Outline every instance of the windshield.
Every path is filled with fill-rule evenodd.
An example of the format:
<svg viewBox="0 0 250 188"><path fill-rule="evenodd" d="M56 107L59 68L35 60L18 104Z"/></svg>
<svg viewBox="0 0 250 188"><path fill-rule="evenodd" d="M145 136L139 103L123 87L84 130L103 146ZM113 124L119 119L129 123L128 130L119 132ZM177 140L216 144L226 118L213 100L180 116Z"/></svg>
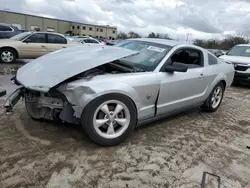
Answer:
<svg viewBox="0 0 250 188"><path fill-rule="evenodd" d="M29 32L23 32L25 33L21 33L10 38L12 40L21 41L33 33Z"/></svg>
<svg viewBox="0 0 250 188"><path fill-rule="evenodd" d="M227 55L234 56L239 56L250 57L250 46L236 46L234 47L229 51Z"/></svg>
<svg viewBox="0 0 250 188"><path fill-rule="evenodd" d="M114 46L130 49L135 51L139 51L140 53L135 55L120 59L121 64L123 62L131 66L133 66L144 70L145 71L153 71L157 66L160 62L170 50L173 47L157 43L148 42L144 41L128 40L122 42L115 45Z"/></svg>
<svg viewBox="0 0 250 188"><path fill-rule="evenodd" d="M82 43L80 42L82 42L84 38L75 38L71 41L76 42Z"/></svg>

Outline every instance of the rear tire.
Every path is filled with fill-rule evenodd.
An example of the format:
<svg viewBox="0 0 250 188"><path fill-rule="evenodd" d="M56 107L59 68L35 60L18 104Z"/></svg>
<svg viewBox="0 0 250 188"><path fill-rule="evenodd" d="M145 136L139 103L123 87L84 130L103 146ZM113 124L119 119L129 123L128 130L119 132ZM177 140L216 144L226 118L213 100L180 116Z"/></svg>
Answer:
<svg viewBox="0 0 250 188"><path fill-rule="evenodd" d="M133 130L137 122L137 111L135 106L132 100L124 95L118 94L107 94L95 99L86 106L82 114L81 121L84 129L89 138L97 144L103 146L113 146L118 144L125 140L128 136Z"/></svg>
<svg viewBox="0 0 250 188"><path fill-rule="evenodd" d="M210 112L215 112L217 110L221 103L224 95L224 90L225 90L224 86L222 82L219 82L213 89L211 93L207 99L204 103L202 107L205 110L203 111Z"/></svg>
<svg viewBox="0 0 250 188"><path fill-rule="evenodd" d="M5 63L11 63L16 61L17 54L16 54L15 50L14 50L10 48L3 48L1 49L0 50L0 62Z"/></svg>

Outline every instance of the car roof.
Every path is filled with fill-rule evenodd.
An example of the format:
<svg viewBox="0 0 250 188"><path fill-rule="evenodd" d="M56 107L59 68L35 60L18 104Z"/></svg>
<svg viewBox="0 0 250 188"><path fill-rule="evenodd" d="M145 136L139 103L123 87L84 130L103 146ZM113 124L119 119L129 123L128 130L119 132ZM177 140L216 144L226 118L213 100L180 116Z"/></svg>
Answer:
<svg viewBox="0 0 250 188"><path fill-rule="evenodd" d="M36 33L40 33L51 34L60 35L58 36L66 37L64 35L59 33L54 32L50 32L36 31L27 31L27 33L32 33L32 34Z"/></svg>
<svg viewBox="0 0 250 188"><path fill-rule="evenodd" d="M13 27L17 28L15 25L3 23L0 23L0 25L6 26Z"/></svg>
<svg viewBox="0 0 250 188"><path fill-rule="evenodd" d="M235 46L249 46L250 48L250 44L240 44L238 45Z"/></svg>
<svg viewBox="0 0 250 188"><path fill-rule="evenodd" d="M141 41L150 42L162 44L170 46L174 46L179 44L183 44L183 42L176 41L172 40L163 39L153 38L136 38L132 39L127 39L130 40L134 40Z"/></svg>

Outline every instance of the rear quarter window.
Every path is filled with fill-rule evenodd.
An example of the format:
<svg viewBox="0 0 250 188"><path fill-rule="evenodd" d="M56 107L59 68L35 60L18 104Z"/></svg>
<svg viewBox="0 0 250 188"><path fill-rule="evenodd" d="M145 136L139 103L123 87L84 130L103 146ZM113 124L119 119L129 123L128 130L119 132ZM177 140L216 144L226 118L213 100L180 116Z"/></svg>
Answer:
<svg viewBox="0 0 250 188"><path fill-rule="evenodd" d="M214 56L208 53L208 61L209 65L213 65L218 64L218 59Z"/></svg>

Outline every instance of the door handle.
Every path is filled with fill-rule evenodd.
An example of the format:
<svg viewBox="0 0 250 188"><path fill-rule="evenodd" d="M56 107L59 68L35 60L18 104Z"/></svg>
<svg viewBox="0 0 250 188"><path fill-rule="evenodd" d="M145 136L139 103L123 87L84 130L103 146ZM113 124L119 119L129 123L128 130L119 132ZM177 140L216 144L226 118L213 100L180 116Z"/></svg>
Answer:
<svg viewBox="0 0 250 188"><path fill-rule="evenodd" d="M45 48L47 46L42 45L41 47Z"/></svg>
<svg viewBox="0 0 250 188"><path fill-rule="evenodd" d="M62 48L66 48L64 45Z"/></svg>

